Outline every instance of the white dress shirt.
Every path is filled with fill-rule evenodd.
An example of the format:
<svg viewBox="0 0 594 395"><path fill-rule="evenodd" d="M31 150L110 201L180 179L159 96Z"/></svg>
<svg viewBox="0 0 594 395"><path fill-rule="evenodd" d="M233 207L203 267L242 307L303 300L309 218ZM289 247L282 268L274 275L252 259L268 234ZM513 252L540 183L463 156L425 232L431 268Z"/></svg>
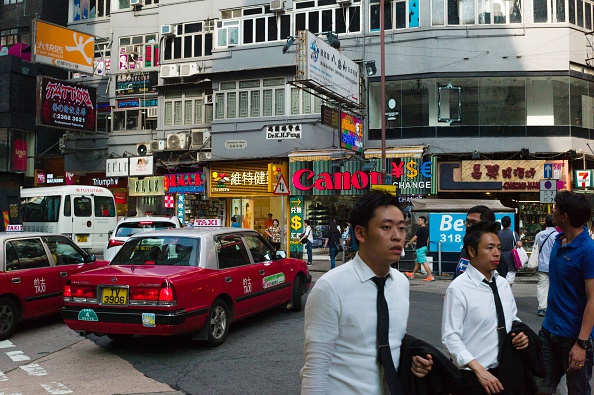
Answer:
<svg viewBox="0 0 594 395"><path fill-rule="evenodd" d="M377 333L377 285L371 280L375 275L357 254L354 259L324 274L315 284L308 297L305 309L305 364L301 372L301 394L389 394L383 371L378 364ZM389 310L389 341L393 359L397 369L400 356L400 348L406 329L409 312L409 283L403 274L394 269L390 269L390 278L386 281L385 294Z"/></svg>
<svg viewBox="0 0 594 395"><path fill-rule="evenodd" d="M442 321L442 342L451 357L459 368L463 368L475 358L485 369L498 367L498 350L497 317L493 293L489 285L482 282L485 278L472 264L467 267L465 272L452 281L446 291ZM501 277L494 271L491 279L496 282L504 313L505 319L506 333L510 333L513 321L520 321L517 317L517 306L511 288L506 279Z"/></svg>

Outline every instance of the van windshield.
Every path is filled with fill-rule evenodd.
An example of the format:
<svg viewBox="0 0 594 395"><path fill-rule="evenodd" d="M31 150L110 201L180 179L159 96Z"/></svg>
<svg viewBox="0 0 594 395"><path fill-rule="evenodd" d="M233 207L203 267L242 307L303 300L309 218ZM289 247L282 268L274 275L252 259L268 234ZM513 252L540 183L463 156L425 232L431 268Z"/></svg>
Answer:
<svg viewBox="0 0 594 395"><path fill-rule="evenodd" d="M177 237L146 237L142 238L134 238L127 241L122 247L111 262L110 265L153 265L176 266L199 266L199 240L195 238Z"/></svg>

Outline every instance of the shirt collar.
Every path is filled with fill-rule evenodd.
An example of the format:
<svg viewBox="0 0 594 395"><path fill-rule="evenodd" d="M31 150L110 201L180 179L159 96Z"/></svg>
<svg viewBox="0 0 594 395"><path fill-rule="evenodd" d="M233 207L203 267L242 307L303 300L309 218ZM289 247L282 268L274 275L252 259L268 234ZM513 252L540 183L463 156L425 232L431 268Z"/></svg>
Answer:
<svg viewBox="0 0 594 395"><path fill-rule="evenodd" d="M586 240L590 238L590 236L588 230L585 226L582 226L583 230L580 234L569 243L561 247L564 247L579 248ZM556 237L556 239L561 239L565 237L564 233L560 232Z"/></svg>
<svg viewBox="0 0 594 395"><path fill-rule="evenodd" d="M358 252L352 260L353 267L361 282L365 282L377 276L366 263L360 258ZM388 272L388 277L390 277L392 273Z"/></svg>
<svg viewBox="0 0 594 395"><path fill-rule="evenodd" d="M471 264L469 264L465 272L476 286L480 286L483 282L483 279L486 279L484 275L480 272ZM494 270L491 277L492 281L496 281L496 279L499 275L497 271L495 270Z"/></svg>

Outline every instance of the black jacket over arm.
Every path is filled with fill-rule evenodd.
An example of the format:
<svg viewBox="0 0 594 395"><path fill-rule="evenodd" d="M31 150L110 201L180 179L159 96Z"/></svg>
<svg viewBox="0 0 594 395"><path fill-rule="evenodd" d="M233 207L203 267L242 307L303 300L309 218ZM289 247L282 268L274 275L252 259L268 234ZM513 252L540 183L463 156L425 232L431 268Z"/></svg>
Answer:
<svg viewBox="0 0 594 395"><path fill-rule="evenodd" d="M533 376L542 377L544 376L540 339L538 335L525 324L515 320L512 325L512 330L506 337L505 343L500 351L498 379L502 384L505 390L505 394L535 394L539 391ZM529 347L523 350L517 350L513 347L511 333L517 333L523 332L529 337Z"/></svg>
<svg viewBox="0 0 594 395"><path fill-rule="evenodd" d="M461 380L462 376L457 367L451 362L449 358L432 345L407 334L404 336L401 347L401 352L398 371L398 375L405 394L410 395L432 395L449 394ZM413 356L419 356L426 358L428 354L432 355L433 365L431 371L422 379L418 378L412 374L411 369Z"/></svg>

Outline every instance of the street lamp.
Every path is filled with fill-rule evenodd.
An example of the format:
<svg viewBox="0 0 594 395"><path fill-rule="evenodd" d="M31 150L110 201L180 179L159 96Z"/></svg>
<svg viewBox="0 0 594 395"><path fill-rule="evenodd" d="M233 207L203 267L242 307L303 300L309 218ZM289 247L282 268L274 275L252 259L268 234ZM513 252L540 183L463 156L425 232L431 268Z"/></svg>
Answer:
<svg viewBox="0 0 594 395"><path fill-rule="evenodd" d="M367 77L368 76L372 76L376 74L377 72L377 68L375 64L375 61L371 60L373 61L367 61L364 63Z"/></svg>

